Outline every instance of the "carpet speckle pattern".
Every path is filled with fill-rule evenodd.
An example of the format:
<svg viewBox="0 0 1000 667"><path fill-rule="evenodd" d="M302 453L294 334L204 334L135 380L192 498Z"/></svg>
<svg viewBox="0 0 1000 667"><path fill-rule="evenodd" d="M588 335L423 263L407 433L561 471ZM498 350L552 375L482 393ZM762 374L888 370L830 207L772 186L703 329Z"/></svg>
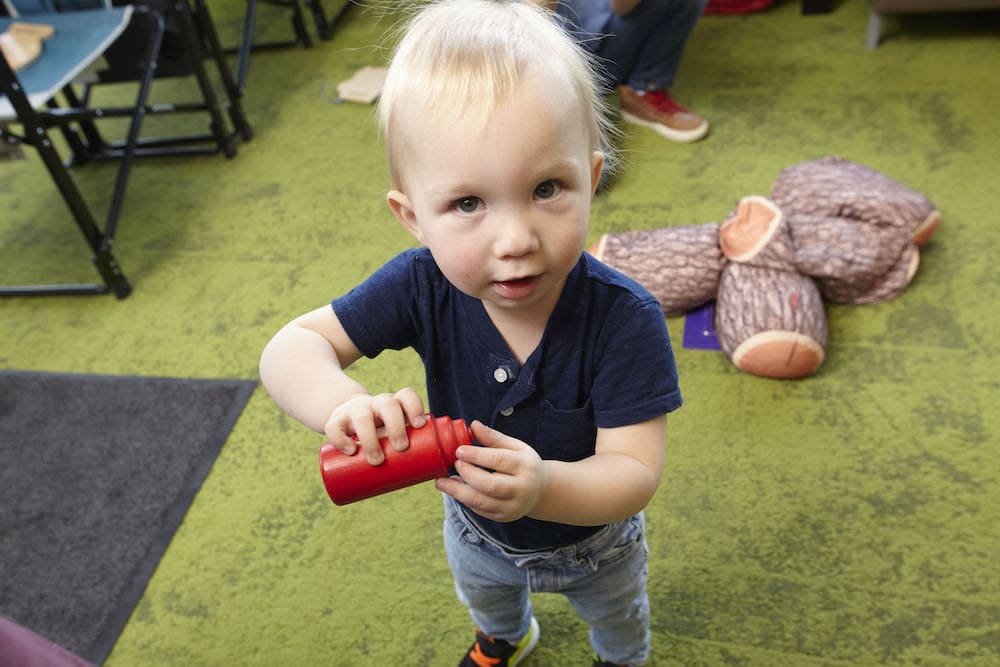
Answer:
<svg viewBox="0 0 1000 667"><path fill-rule="evenodd" d="M987 665L1000 663L1000 522L998 352L1000 155L999 18L994 12L887 19L880 48L865 50L866 2L839 2L831 14L802 16L799 3L786 1L754 15L704 17L690 41L674 92L678 100L711 120L711 134L696 145L671 144L645 128L625 127L625 172L593 204L591 234L723 220L741 196L767 193L781 168L834 153L871 167L929 196L944 217L908 290L897 301L863 306L829 306L830 349L817 375L800 381L767 380L738 372L719 352L680 349L683 319L670 319L686 404L669 422L667 472L648 513L655 665L842 667L858 665ZM244 103L256 136L232 159L144 161L133 170L116 249L136 288L130 298L18 299L0 301L0 364L11 368L202 377L252 377L264 342L288 319L339 295L411 242L383 203L389 180L370 107L332 101L331 88L364 65L381 64L393 18L353 7L330 43L254 54ZM454 594L440 539L441 500L428 484L338 509L325 498L316 460L320 439L281 414L262 390L255 393L108 661L108 665L454 665L473 637L473 627ZM89 278L86 252L35 158L0 165L0 249L5 282L52 274ZM536 598L542 641L526 665L590 664L585 627L561 597ZM422 385L422 368L410 352L359 363L355 376L378 392ZM240 2L212 5L227 40L239 29ZM107 165L87 165L76 176L96 190L113 175ZM281 8L261 7L263 28L280 32L288 26Z"/></svg>

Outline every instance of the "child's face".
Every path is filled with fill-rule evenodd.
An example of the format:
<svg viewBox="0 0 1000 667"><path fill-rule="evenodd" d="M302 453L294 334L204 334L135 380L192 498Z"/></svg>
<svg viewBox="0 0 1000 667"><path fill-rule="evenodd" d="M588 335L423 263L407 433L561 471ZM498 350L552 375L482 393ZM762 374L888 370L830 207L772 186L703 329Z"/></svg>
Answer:
<svg viewBox="0 0 1000 667"><path fill-rule="evenodd" d="M545 81L529 75L519 91L484 123L462 119L448 127L434 126L428 133L417 117L407 123L405 161L401 168L404 192L392 191L388 202L398 218L431 252L443 273L458 289L482 300L490 313L499 307L546 320L559 297L566 277L581 255L586 243L590 201L600 173L603 155L591 151L582 113L558 95L546 94Z"/></svg>

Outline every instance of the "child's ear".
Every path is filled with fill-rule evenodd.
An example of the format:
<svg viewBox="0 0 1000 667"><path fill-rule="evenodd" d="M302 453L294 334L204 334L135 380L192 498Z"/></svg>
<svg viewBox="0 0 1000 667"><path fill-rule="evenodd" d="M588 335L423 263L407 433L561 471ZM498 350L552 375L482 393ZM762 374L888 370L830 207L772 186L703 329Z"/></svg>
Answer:
<svg viewBox="0 0 1000 667"><path fill-rule="evenodd" d="M415 214L412 206L407 196L401 192L396 190L391 190L387 195L387 202L394 215L403 227L413 235L417 240L422 242L422 231L417 223Z"/></svg>
<svg viewBox="0 0 1000 667"><path fill-rule="evenodd" d="M592 179L591 194L594 195L599 184L604 163L605 156L602 152L596 151L592 153L591 160Z"/></svg>

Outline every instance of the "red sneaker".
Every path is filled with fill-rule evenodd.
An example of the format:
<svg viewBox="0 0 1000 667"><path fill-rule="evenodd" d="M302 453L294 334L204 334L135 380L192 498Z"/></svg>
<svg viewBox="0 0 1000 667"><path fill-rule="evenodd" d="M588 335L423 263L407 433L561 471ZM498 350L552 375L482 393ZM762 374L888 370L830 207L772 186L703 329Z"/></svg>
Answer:
<svg viewBox="0 0 1000 667"><path fill-rule="evenodd" d="M707 120L688 110L672 99L669 94L663 91L653 91L642 93L628 86L620 85L618 90L622 115L626 121L652 128L663 137L678 142L691 142L699 140L707 134L709 126Z"/></svg>

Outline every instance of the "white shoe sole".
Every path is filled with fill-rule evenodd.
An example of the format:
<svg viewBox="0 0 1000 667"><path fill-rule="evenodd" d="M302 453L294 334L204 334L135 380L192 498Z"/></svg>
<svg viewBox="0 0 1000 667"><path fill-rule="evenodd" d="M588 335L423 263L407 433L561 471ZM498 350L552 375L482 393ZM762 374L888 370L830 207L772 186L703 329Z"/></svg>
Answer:
<svg viewBox="0 0 1000 667"><path fill-rule="evenodd" d="M627 121L631 123L651 128L662 136L672 141L686 143L693 142L701 139L708 133L709 125L707 121L703 121L698 127L686 131L676 130L665 126L661 124L643 119L622 110L622 117Z"/></svg>
<svg viewBox="0 0 1000 667"><path fill-rule="evenodd" d="M531 624L529 631L530 640L517 654L511 666L515 666L519 664L528 656L538 643L540 633L540 629L536 619L532 615Z"/></svg>

